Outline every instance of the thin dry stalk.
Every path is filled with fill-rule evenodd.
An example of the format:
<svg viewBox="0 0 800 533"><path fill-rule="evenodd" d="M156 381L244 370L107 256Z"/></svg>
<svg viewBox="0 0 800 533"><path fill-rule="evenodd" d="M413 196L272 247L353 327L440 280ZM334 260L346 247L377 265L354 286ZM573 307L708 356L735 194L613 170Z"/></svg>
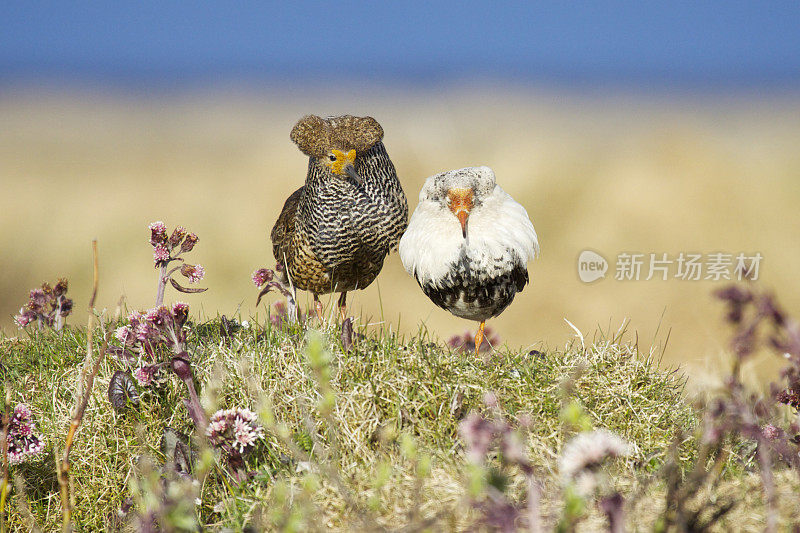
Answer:
<svg viewBox="0 0 800 533"><path fill-rule="evenodd" d="M769 448L763 438L759 440L756 450L756 452L760 465L760 470L764 494L766 510L766 522L764 531L768 533L774 533L777 529L777 516L775 487L771 461L771 456Z"/></svg>
<svg viewBox="0 0 800 533"><path fill-rule="evenodd" d="M92 391L94 380L107 350L107 340L104 332L104 342L96 358L93 358L93 334L95 311L94 307L98 289L99 276L98 271L98 263L97 240L92 240L93 258L93 288L88 307L89 314L87 329L87 352L80 378L76 404L73 413L65 444L63 455L61 461L56 455L56 463L62 506L62 532L68 532L72 530L72 511L74 507L74 495L70 495L70 481L69 472L70 466L69 457L76 432L80 425Z"/></svg>
<svg viewBox="0 0 800 533"><path fill-rule="evenodd" d="M528 475L528 507L527 511L528 525L528 529L530 533L542 533L542 523L540 510L541 488L539 484L532 475Z"/></svg>
<svg viewBox="0 0 800 533"><path fill-rule="evenodd" d="M27 530L33 533L38 533L42 530L37 523L29 504L28 498L23 479L19 475L14 475L13 478L17 495L16 499L18 503L18 508L20 512L20 516Z"/></svg>
<svg viewBox="0 0 800 533"><path fill-rule="evenodd" d="M10 391L6 389L4 397L4 406L2 416L2 425L3 429L0 438L0 445L2 448L2 453L3 461L2 465L3 473L2 483L0 485L0 532L5 533L6 529L5 512L5 504L7 496L10 491L9 476L8 439L8 435L10 427Z"/></svg>
<svg viewBox="0 0 800 533"><path fill-rule="evenodd" d="M163 303L166 285L168 277L167 274L167 264L165 263L160 266L157 289L157 294L155 303L155 307L160 307Z"/></svg>

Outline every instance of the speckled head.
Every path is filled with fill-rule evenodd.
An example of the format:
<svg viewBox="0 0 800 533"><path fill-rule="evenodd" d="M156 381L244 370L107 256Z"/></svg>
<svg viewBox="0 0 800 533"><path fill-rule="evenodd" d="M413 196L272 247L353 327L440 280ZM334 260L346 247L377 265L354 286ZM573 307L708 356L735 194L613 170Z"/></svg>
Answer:
<svg viewBox="0 0 800 533"><path fill-rule="evenodd" d="M449 171L434 175L427 179L420 193L419 201L432 200L446 202L452 191L471 191L474 196L474 201L476 205L492 193L496 184L495 174L492 169L486 166L468 167Z"/></svg>
<svg viewBox="0 0 800 533"><path fill-rule="evenodd" d="M333 149L346 153L354 149L357 154L368 150L383 139L383 130L379 123L372 117L358 117L346 115L324 119L315 115L307 115L298 121L292 130L290 137L303 153L311 157L322 158L327 157Z"/></svg>
<svg viewBox="0 0 800 533"><path fill-rule="evenodd" d="M488 197L495 189L495 175L491 168L484 166L479 167L467 167L438 174L428 178L420 193L420 202L432 201L450 210L459 220L464 239L467 235L467 221L472 209L481 205L484 199Z"/></svg>

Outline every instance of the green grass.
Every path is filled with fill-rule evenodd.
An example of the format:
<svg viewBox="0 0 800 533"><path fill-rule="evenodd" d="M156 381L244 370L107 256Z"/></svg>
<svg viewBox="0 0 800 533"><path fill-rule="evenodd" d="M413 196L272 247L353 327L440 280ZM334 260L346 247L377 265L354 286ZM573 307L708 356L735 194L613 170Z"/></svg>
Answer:
<svg viewBox="0 0 800 533"><path fill-rule="evenodd" d="M699 418L683 397L684 378L679 372L660 370L652 356L637 354L634 348L617 340L600 340L583 350L579 345L535 354L502 348L482 357L450 351L423 332L406 340L386 331L368 333L350 353L343 353L334 327L328 325L320 358L329 357L330 394L319 376L319 362L307 353L307 336L297 329L282 331L255 325L222 339L217 320L193 326L189 342L195 374L207 412L230 407L248 407L266 417L275 416L264 440L246 460L254 478L238 486L217 455L211 459L200 491L199 522L208 529L253 527L302 531L333 527L340 530L361 530L368 524L397 529L422 518L436 518L435 530L464 530L476 516L469 504L470 471L458 432L459 420L472 410L482 410L484 393L494 391L506 416L514 421L524 416L533 421L525 437L525 448L545 489L542 508L548 524L557 519L561 505L556 459L565 441L576 432L561 413L565 406L585 412L593 427L612 430L633 444L633 455L612 465L614 484L626 495L641 492L630 524L653 524L664 490L658 482L644 489L643 482L666 461L669 448L679 430L687 436L679 448L680 461L687 463L694 459ZM105 530L125 498L148 486L147 457L162 463L160 440L166 426L187 434L193 431L184 403L185 388L173 375L162 388L143 391L140 406L121 415L113 412L106 394L110 376L124 365L110 356L102 364L71 458L76 527L82 531ZM85 330L69 328L61 336L47 332L30 338L2 339L2 380L10 387L12 403L29 403L49 446L43 459L11 468L14 475L24 481L25 495L15 488L6 510L11 531L31 528L24 500L38 526L47 531L60 528L61 510L52 451L61 452L85 349ZM728 478L745 487L751 475L747 463L734 453L728 463ZM512 500L523 496L521 474L510 472L508 482ZM742 495L756 500L746 511L757 518L759 502L757 488ZM599 512L592 507L588 524L602 524ZM797 486L779 476L779 491ZM336 398L327 415L325 399Z"/></svg>

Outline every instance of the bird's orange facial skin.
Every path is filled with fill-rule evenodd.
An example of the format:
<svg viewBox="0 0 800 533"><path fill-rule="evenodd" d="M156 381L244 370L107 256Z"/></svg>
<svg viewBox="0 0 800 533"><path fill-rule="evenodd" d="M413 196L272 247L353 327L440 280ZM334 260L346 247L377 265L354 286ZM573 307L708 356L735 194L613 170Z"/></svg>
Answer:
<svg viewBox="0 0 800 533"><path fill-rule="evenodd" d="M340 150L332 149L324 162L331 170L335 174L342 176L347 175L346 168L347 165L353 166L356 158L356 150L351 150L346 153Z"/></svg>
<svg viewBox="0 0 800 533"><path fill-rule="evenodd" d="M474 194L471 188L453 188L448 191L449 208L454 215L458 218L461 225L463 237L466 238L466 234L467 220L474 203Z"/></svg>

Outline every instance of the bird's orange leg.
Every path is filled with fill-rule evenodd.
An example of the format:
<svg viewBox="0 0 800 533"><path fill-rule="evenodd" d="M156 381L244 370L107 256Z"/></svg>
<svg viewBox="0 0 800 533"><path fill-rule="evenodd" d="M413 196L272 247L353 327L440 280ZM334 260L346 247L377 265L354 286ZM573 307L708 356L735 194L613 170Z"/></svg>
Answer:
<svg viewBox="0 0 800 533"><path fill-rule="evenodd" d="M484 339L485 320L481 322L478 331L475 337L475 347L476 357L479 353L480 347Z"/></svg>
<svg viewBox="0 0 800 533"><path fill-rule="evenodd" d="M316 294L313 295L314 301L315 311L318 319L320 323L324 323L323 309L323 305L319 298L320 297Z"/></svg>
<svg viewBox="0 0 800 533"><path fill-rule="evenodd" d="M346 318L346 292L342 292L338 301L338 306L342 323Z"/></svg>

